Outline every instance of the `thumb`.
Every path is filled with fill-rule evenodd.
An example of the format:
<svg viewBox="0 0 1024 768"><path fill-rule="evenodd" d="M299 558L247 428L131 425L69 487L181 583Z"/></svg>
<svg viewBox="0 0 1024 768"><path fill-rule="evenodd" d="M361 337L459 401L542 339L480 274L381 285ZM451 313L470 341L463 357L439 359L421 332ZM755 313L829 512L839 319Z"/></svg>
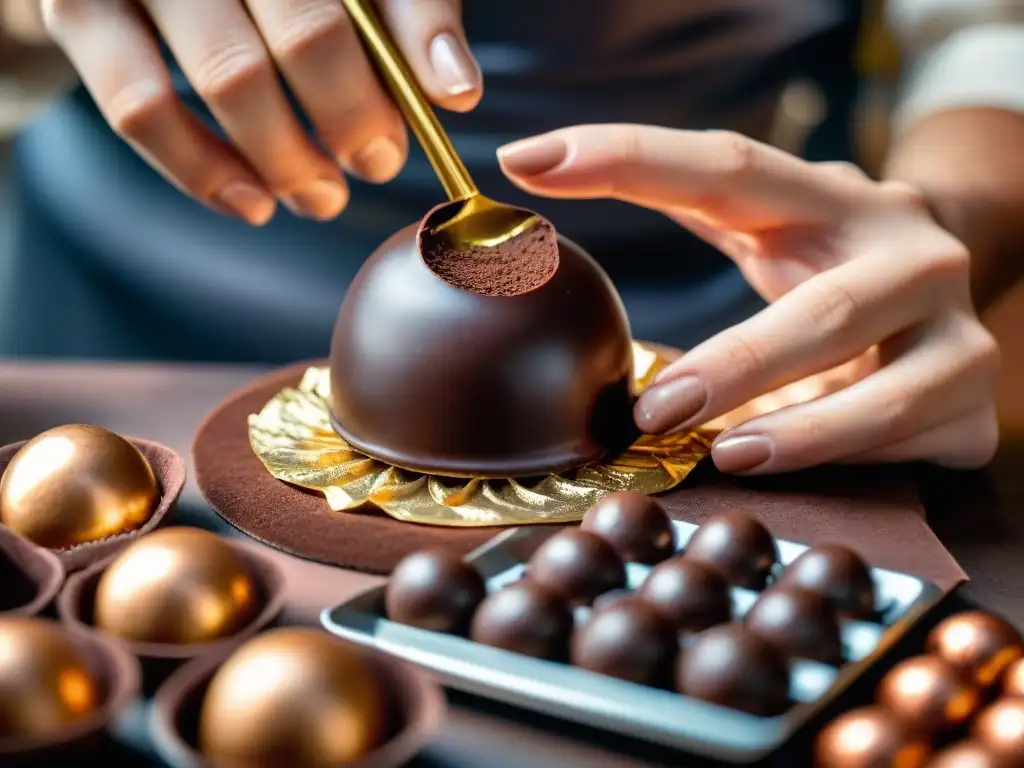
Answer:
<svg viewBox="0 0 1024 768"><path fill-rule="evenodd" d="M378 0L382 19L389 29L398 47L402 52L427 96L432 102L449 110L464 112L475 108L482 95L482 77L479 65L469 49L462 23L462 0Z"/></svg>
<svg viewBox="0 0 1024 768"><path fill-rule="evenodd" d="M576 125L500 147L497 158L505 174L522 189L544 197L586 199L615 198L664 212L694 211L718 222L748 229L816 219L832 219L842 214L849 202L848 190L834 182L831 175L787 153L730 132L673 130L646 125Z"/></svg>

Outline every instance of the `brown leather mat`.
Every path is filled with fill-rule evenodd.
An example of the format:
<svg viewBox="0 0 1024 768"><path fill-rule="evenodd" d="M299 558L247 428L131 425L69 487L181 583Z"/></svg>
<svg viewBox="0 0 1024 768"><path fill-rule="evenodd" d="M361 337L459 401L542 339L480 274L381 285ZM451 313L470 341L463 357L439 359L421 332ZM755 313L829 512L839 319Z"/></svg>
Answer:
<svg viewBox="0 0 1024 768"><path fill-rule="evenodd" d="M416 525L396 521L376 511L331 512L322 496L281 483L268 473L248 445L247 416L259 411L280 388L296 385L305 369L316 362L306 362L275 372L236 392L205 419L194 440L192 451L196 481L210 506L228 522L259 541L304 558L373 573L388 573L403 556L423 547L441 546L465 553L497 534L498 528L460 529ZM949 588L965 579L964 573L928 527L909 472L897 467L863 469L831 468L750 483L718 474L709 459L680 487L659 497L675 519L697 522L725 509L741 507L755 514L779 537L810 543L832 540L854 547L876 565L909 572Z"/></svg>

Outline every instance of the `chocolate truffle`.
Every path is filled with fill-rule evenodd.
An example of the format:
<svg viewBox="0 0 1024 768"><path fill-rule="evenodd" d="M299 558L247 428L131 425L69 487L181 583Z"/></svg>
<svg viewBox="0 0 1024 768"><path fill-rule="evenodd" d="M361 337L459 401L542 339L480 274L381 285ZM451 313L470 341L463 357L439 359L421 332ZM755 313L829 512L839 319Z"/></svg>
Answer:
<svg viewBox="0 0 1024 768"><path fill-rule="evenodd" d="M674 629L654 608L635 598L621 600L593 612L588 621L574 632L571 647L571 662L581 668L640 684L654 686L666 686L671 684L674 661L678 652L678 643Z"/></svg>
<svg viewBox="0 0 1024 768"><path fill-rule="evenodd" d="M698 632L712 626L730 621L732 617L732 602L728 583L719 571L699 561L676 556L655 567L640 586L637 595L661 613L680 632Z"/></svg>
<svg viewBox="0 0 1024 768"><path fill-rule="evenodd" d="M675 529L669 516L657 501L641 493L624 491L607 495L585 514L581 527L604 538L616 551L624 561L655 565L675 553L676 540Z"/></svg>
<svg viewBox="0 0 1024 768"><path fill-rule="evenodd" d="M936 654L978 685L987 686L997 681L1010 664L1021 658L1024 651L1021 635L1005 620L981 611L968 611L951 616L940 623L930 632L926 642L928 652Z"/></svg>
<svg viewBox="0 0 1024 768"><path fill-rule="evenodd" d="M638 434L632 418L634 390L631 336L626 313L614 286L596 262L575 244L557 237L555 262L536 253L537 237L555 240L555 232L546 221L497 248L479 263L497 265L490 275L456 275L473 257L464 253L446 256L421 249L420 235L433 224L431 211L424 224L409 225L382 244L357 273L341 306L334 332L330 358L330 408L335 429L353 448L401 468L449 476L499 478L544 475L588 464L627 447ZM511 263L524 279L508 279Z"/></svg>
<svg viewBox="0 0 1024 768"><path fill-rule="evenodd" d="M835 719L823 729L816 740L814 751L814 767L822 768L919 768L925 764L930 751L926 742L911 735L904 726L887 712L877 707L866 707L848 712Z"/></svg>
<svg viewBox="0 0 1024 768"><path fill-rule="evenodd" d="M876 701L911 729L930 734L945 732L965 722L977 710L979 703L978 691L958 675L957 671L936 656L924 655L904 660L892 668L882 679L876 691Z"/></svg>
<svg viewBox="0 0 1024 768"><path fill-rule="evenodd" d="M788 707L789 671L783 656L770 645L748 631L739 622L711 628L698 635L692 645L683 650L676 669L676 686L681 693L722 706L761 716L778 715Z"/></svg>
<svg viewBox="0 0 1024 768"><path fill-rule="evenodd" d="M984 745L972 740L960 742L943 750L927 763L927 768L1006 768L1006 762L989 750Z"/></svg>
<svg viewBox="0 0 1024 768"><path fill-rule="evenodd" d="M778 551L774 540L769 531L758 521L746 513L735 511L717 515L704 523L693 535L685 549L684 556L713 566L721 571L728 581L734 585L751 589L760 589L764 587L772 568L778 560Z"/></svg>
<svg viewBox="0 0 1024 768"><path fill-rule="evenodd" d="M568 653L568 646L573 629L573 615L567 605L536 584L526 581L521 581L505 587L489 595L478 608L471 624L470 637L476 642L509 651L547 660L564 660Z"/></svg>
<svg viewBox="0 0 1024 768"><path fill-rule="evenodd" d="M762 594L755 602L744 617L744 622L748 630L775 647L779 652L790 658L804 658L834 665L842 664L842 643L837 618L828 601L818 593L794 587L782 587L775 585Z"/></svg>
<svg viewBox="0 0 1024 768"><path fill-rule="evenodd" d="M575 604L590 604L599 594L624 587L626 582L625 566L610 545L602 538L592 533L575 528L563 531L546 540L535 552L527 564L527 577L561 600Z"/></svg>
<svg viewBox="0 0 1024 768"><path fill-rule="evenodd" d="M385 593L385 609L388 617L393 621L427 630L465 635L475 611L486 595L485 583L480 574L459 556L442 550L424 550L407 556L397 565L388 582Z"/></svg>
<svg viewBox="0 0 1024 768"><path fill-rule="evenodd" d="M1001 760L1009 767L1018 768L1024 765L1024 698L1003 698L986 708L979 714L970 731L973 737Z"/></svg>
<svg viewBox="0 0 1024 768"><path fill-rule="evenodd" d="M779 584L804 588L818 593L827 598L839 615L855 619L870 620L875 616L876 600L875 585L867 565L859 555L848 548L835 544L823 544L807 550L786 567L779 579Z"/></svg>
<svg viewBox="0 0 1024 768"><path fill-rule="evenodd" d="M1002 683L1002 692L1004 696L1019 697L1024 697L1024 659L1020 659L1008 667L1005 671Z"/></svg>

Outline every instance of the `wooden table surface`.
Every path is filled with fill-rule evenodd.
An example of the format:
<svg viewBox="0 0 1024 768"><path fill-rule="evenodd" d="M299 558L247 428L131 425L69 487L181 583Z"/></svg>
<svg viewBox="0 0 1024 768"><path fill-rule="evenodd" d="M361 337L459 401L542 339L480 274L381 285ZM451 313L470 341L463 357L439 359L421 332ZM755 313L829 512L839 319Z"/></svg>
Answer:
<svg viewBox="0 0 1024 768"><path fill-rule="evenodd" d="M265 369L245 366L147 365L0 361L0 445L29 437L54 425L82 421L103 425L120 433L156 439L187 455L194 431L205 414L232 391L263 373ZM1024 446L1024 403L1017 399L1024 388L1024 336L1016 330L1024 319L1024 295L998 311L990 324L1004 343L1005 369L999 388L1005 440L997 458L987 470L977 473L924 472L922 491L930 523L971 578L970 596L1024 626L1024 517L1018 514L1022 493ZM458 702L422 760L422 765L554 768L585 765L616 766L665 765L666 757L657 753L638 755L636 745L619 745L611 750L605 739L585 731L568 738L561 727L557 734L531 718L480 709L479 702ZM321 582L335 569L282 555L288 560L287 576L299 598L290 608L288 618L295 622L314 622L325 598L304 587ZM207 507L191 481L180 502L177 520L232 533ZM331 596L335 603L379 581L376 577L355 574Z"/></svg>

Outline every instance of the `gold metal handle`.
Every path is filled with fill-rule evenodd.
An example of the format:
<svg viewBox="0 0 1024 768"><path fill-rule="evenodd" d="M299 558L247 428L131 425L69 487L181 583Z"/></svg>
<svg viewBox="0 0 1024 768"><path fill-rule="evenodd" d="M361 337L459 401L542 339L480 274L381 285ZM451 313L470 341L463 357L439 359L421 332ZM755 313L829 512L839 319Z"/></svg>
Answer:
<svg viewBox="0 0 1024 768"><path fill-rule="evenodd" d="M341 0L363 39L369 52L394 99L419 141L451 201L465 200L478 194L478 190L441 125L404 58L395 45L389 33L378 16L371 0Z"/></svg>

